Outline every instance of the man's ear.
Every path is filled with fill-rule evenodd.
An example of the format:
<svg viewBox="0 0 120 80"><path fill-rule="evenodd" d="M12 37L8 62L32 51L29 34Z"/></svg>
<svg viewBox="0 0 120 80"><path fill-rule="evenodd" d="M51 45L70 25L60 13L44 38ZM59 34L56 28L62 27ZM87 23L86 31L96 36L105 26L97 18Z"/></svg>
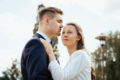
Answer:
<svg viewBox="0 0 120 80"><path fill-rule="evenodd" d="M49 21L49 17L48 16L44 16L44 20L46 25L48 25Z"/></svg>
<svg viewBox="0 0 120 80"><path fill-rule="evenodd" d="M47 18L45 18L45 24L48 24L49 23L49 19Z"/></svg>
<svg viewBox="0 0 120 80"><path fill-rule="evenodd" d="M46 17L46 22L49 23L49 19L47 18Z"/></svg>

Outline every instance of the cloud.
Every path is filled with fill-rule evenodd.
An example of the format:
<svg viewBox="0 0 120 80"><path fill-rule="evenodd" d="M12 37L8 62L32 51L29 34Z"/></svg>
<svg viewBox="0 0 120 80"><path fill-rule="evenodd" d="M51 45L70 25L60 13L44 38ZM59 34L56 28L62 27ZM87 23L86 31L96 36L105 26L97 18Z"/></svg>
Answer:
<svg viewBox="0 0 120 80"><path fill-rule="evenodd" d="M1 30L0 28L0 34L2 34L7 37L11 39L16 39L25 38L22 36L26 36L24 35L29 36L32 34L33 24L32 24L29 22L24 20L24 18L22 18L14 14L10 13L3 13L5 14L0 14L0 22L1 22L0 26Z"/></svg>
<svg viewBox="0 0 120 80"><path fill-rule="evenodd" d="M0 14L0 37L1 35L0 44L1 44L0 49L0 71L2 71L6 69L6 67L9 67L10 63L11 65L12 59L18 58L16 59L20 59L22 51L23 48L25 44L32 35L33 24L31 22L27 21L22 17L20 17L14 14L10 13L4 13Z"/></svg>
<svg viewBox="0 0 120 80"><path fill-rule="evenodd" d="M117 12L115 11L120 10L120 0L108 0L106 5L105 6L105 13L109 13L107 14L115 12Z"/></svg>
<svg viewBox="0 0 120 80"><path fill-rule="evenodd" d="M103 14L104 8L104 7L107 2L106 0L31 0L31 2L33 5L37 5L42 3L46 6L56 6L56 7L64 9L66 7L68 7L73 6L73 7L77 5L78 5L83 8L88 10L91 11L91 12L96 14L96 13L100 15Z"/></svg>
<svg viewBox="0 0 120 80"><path fill-rule="evenodd" d="M102 18L103 18L108 15L112 13L114 13L112 12L120 9L120 5L118 4L120 4L120 0L114 0L116 1L110 0L31 0L31 2L32 4L37 6L42 3L46 6L54 6L59 8L63 10L64 11L67 6L69 10L70 9L72 9L68 7L72 6L74 9L74 6L78 6L82 8L87 10L93 14L100 16Z"/></svg>

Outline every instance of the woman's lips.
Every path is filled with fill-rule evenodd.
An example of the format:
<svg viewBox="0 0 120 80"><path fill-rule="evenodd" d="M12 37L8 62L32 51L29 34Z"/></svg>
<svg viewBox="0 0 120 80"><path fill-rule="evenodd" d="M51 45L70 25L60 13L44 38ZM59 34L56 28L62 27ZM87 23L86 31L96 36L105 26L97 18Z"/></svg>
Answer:
<svg viewBox="0 0 120 80"><path fill-rule="evenodd" d="M68 41L68 39L63 39L64 41Z"/></svg>

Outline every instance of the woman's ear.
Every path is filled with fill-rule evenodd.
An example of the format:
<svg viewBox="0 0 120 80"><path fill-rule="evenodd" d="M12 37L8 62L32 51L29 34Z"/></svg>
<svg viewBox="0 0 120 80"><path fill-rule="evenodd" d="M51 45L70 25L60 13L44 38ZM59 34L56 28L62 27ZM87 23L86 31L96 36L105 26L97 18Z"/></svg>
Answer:
<svg viewBox="0 0 120 80"><path fill-rule="evenodd" d="M78 41L81 40L81 36L77 36L77 39Z"/></svg>

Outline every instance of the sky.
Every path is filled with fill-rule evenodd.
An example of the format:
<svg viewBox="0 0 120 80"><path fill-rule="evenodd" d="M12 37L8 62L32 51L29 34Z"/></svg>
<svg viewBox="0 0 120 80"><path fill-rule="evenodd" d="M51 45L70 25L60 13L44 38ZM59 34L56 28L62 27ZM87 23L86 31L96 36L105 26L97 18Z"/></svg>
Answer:
<svg viewBox="0 0 120 80"><path fill-rule="evenodd" d="M8 68L9 68L12 63L12 59L13 60L16 58L20 61L22 51L26 42L30 39L33 34L33 32L32 31L36 22L37 10L37 8L39 4L43 4L47 7L51 6L54 7L60 8L64 13L63 18L63 25L64 25L69 22L74 22L80 25L83 30L84 35L85 39L86 48L90 53L95 51L99 46L100 45L98 40L97 40L94 38L102 33L105 33L107 36L111 30L114 34L115 31L120 31L120 0L1 0L0 3L0 76L2 75L1 73ZM58 48L61 56L60 59L61 65L65 65L68 59L68 56L66 48L62 45L61 39L62 38L58 37L59 39Z"/></svg>

